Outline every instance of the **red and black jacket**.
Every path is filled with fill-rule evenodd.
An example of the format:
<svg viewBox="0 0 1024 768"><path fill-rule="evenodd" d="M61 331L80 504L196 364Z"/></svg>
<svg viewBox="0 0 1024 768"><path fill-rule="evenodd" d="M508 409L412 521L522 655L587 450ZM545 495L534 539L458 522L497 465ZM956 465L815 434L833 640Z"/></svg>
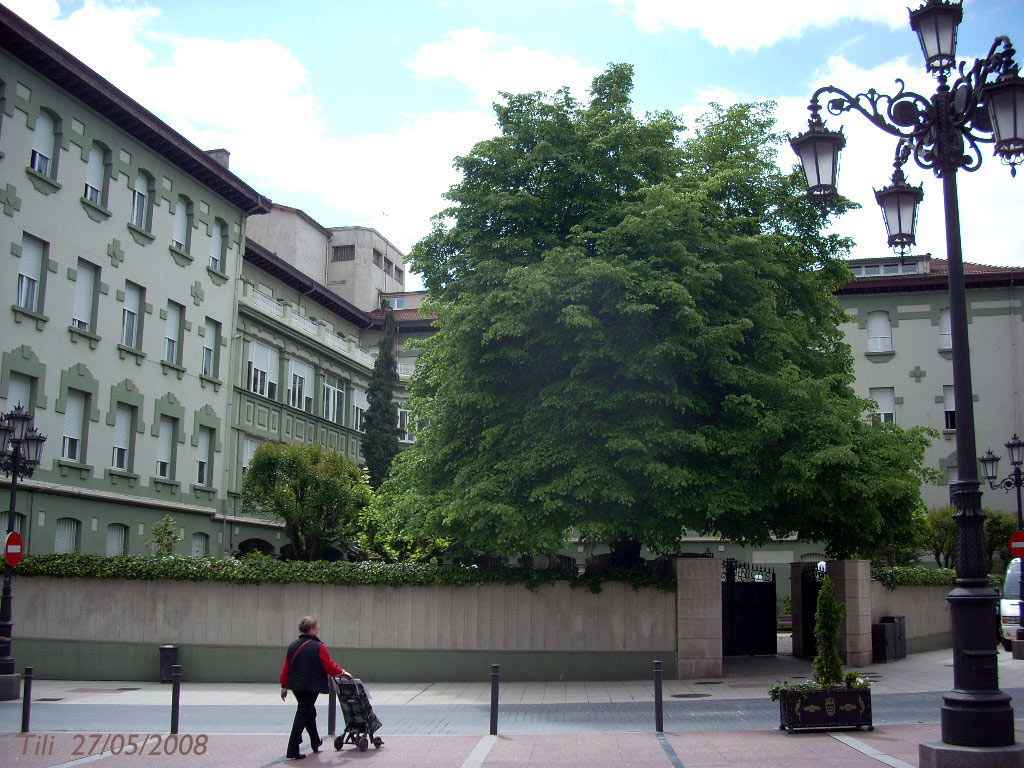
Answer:
<svg viewBox="0 0 1024 768"><path fill-rule="evenodd" d="M280 676L281 687L296 691L324 693L329 692L327 675L335 676L344 674L344 670L332 659L326 646L315 635L301 634L287 649Z"/></svg>

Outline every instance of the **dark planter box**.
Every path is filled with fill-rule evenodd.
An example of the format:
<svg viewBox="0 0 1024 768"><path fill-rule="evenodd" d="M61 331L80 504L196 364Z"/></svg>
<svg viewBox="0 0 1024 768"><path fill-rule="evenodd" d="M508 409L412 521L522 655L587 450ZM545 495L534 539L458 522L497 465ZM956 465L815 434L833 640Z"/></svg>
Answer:
<svg viewBox="0 0 1024 768"><path fill-rule="evenodd" d="M783 693L779 701L780 707L780 730L784 729L791 733L797 730L828 730L848 728L858 729L864 727L873 731L870 689L837 689L835 690L814 690L802 696L794 692Z"/></svg>

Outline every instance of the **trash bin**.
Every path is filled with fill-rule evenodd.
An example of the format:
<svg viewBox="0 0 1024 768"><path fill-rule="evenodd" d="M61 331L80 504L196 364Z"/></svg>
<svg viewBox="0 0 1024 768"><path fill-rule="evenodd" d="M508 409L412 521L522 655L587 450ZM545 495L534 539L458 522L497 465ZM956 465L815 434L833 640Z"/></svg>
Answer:
<svg viewBox="0 0 1024 768"><path fill-rule="evenodd" d="M895 626L895 659L905 658L907 654L906 629L905 615L895 615L893 616L884 616L880 619L882 623L891 624Z"/></svg>
<svg viewBox="0 0 1024 768"><path fill-rule="evenodd" d="M178 664L178 647L171 645L163 645L159 647L159 671L161 683L172 683L172 666Z"/></svg>
<svg viewBox="0 0 1024 768"><path fill-rule="evenodd" d="M876 663L886 663L896 659L896 625L892 623L878 623L872 625L872 660Z"/></svg>

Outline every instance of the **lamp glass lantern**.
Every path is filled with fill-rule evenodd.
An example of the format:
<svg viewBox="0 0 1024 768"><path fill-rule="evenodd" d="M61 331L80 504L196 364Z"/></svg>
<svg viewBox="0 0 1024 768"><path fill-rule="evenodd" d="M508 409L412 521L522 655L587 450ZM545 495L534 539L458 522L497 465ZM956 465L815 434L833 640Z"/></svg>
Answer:
<svg viewBox="0 0 1024 768"><path fill-rule="evenodd" d="M1012 466L1019 467L1024 461L1024 444L1015 433L1006 445Z"/></svg>
<svg viewBox="0 0 1024 768"><path fill-rule="evenodd" d="M984 477L991 483L997 477L998 471L998 464L1001 458L994 454L991 449L988 449L984 456L980 457L979 461L982 465Z"/></svg>
<svg viewBox="0 0 1024 768"><path fill-rule="evenodd" d="M807 131L790 140L790 145L800 160L807 182L807 193L810 198L815 199L828 198L836 193L836 187L840 152L845 146L846 140L841 131L829 131L820 120L812 120Z"/></svg>
<svg viewBox="0 0 1024 768"><path fill-rule="evenodd" d="M923 186L911 186L906 183L902 171L897 169L893 176L892 185L875 191L876 200L881 208L888 236L888 244L902 254L916 242L915 236L918 208L923 197Z"/></svg>
<svg viewBox="0 0 1024 768"><path fill-rule="evenodd" d="M4 418L0 418L0 459L6 460L12 449L11 443L14 433L14 427L5 416Z"/></svg>
<svg viewBox="0 0 1024 768"><path fill-rule="evenodd" d="M1014 75L999 80L985 87L983 97L991 123L994 136L995 154L1014 164L1019 163L1024 155L1024 78Z"/></svg>
<svg viewBox="0 0 1024 768"><path fill-rule="evenodd" d="M23 406L19 405L6 414L4 421L10 425L13 430L9 441L22 441L31 425L32 417Z"/></svg>
<svg viewBox="0 0 1024 768"><path fill-rule="evenodd" d="M26 434L22 442L22 447L23 455L26 466L29 470L34 470L38 465L41 459L43 444L47 439L33 427Z"/></svg>
<svg viewBox="0 0 1024 768"><path fill-rule="evenodd" d="M931 72L946 72L954 66L956 59L957 29L962 20L962 2L948 2L944 0L929 0L916 11L910 11L910 25L917 34L925 59L927 70Z"/></svg>

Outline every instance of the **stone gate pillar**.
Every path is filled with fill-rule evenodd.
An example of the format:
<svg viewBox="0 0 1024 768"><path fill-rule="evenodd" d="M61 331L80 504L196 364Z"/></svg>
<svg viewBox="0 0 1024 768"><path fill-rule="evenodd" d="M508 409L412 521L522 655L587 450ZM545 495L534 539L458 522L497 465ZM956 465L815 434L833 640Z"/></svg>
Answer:
<svg viewBox="0 0 1024 768"><path fill-rule="evenodd" d="M722 600L721 561L715 558L696 557L692 558L679 558L675 560L677 584L677 679L717 678L722 676Z"/></svg>
<svg viewBox="0 0 1024 768"><path fill-rule="evenodd" d="M840 638L840 651L844 664L855 668L872 664L870 562L866 560L827 561L826 573L833 580L838 601L846 604L846 610Z"/></svg>

